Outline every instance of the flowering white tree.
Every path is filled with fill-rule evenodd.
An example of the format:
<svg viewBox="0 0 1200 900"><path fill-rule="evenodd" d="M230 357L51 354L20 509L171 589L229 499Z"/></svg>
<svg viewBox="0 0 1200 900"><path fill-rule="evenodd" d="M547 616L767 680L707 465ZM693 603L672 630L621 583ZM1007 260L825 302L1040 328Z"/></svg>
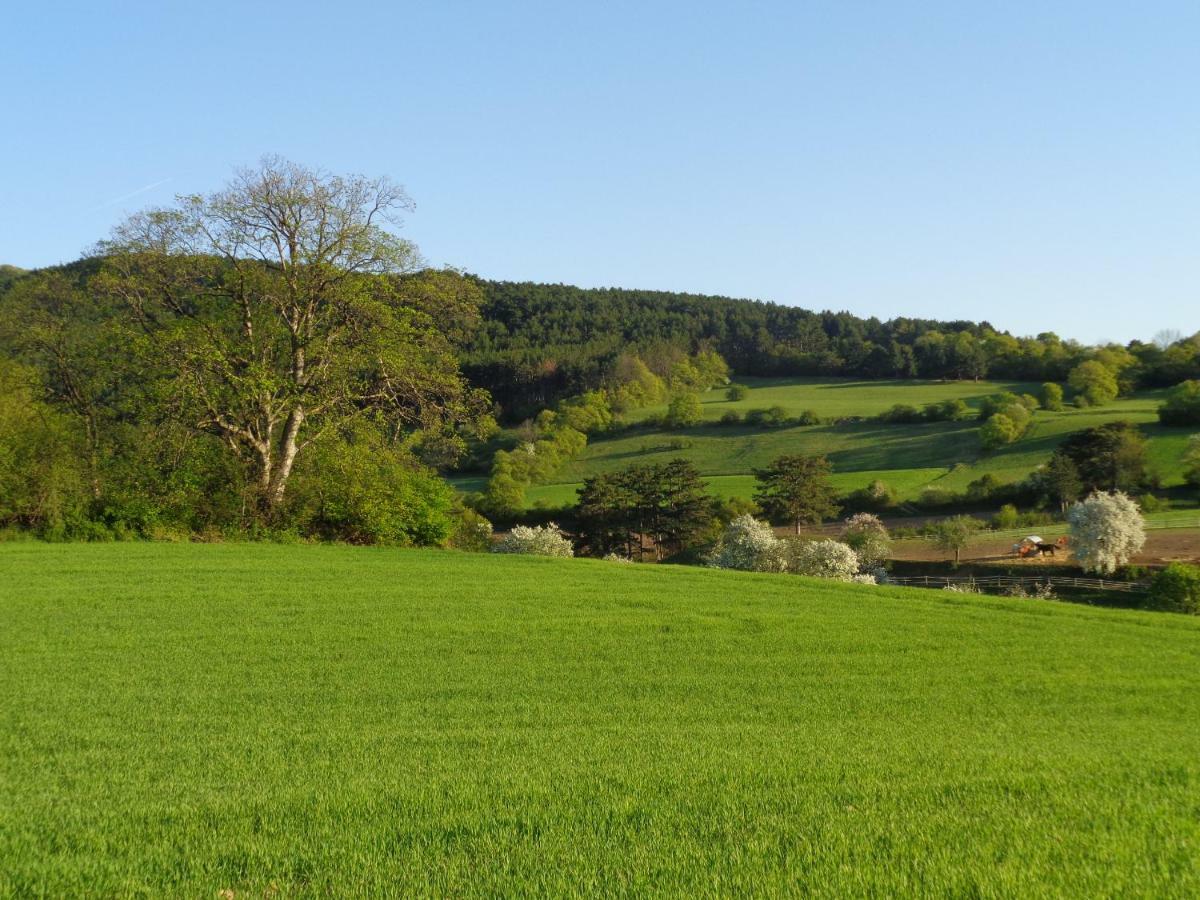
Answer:
<svg viewBox="0 0 1200 900"><path fill-rule="evenodd" d="M788 569L784 542L777 538L769 524L755 519L747 514L734 519L726 528L713 550L705 559L706 565L716 568L764 572L782 572Z"/></svg>
<svg viewBox="0 0 1200 900"><path fill-rule="evenodd" d="M1111 493L1099 492L1072 506L1068 513L1073 554L1085 571L1110 574L1128 561L1145 543L1144 520L1135 501L1120 491Z"/></svg>
<svg viewBox="0 0 1200 900"><path fill-rule="evenodd" d="M864 572L875 569L883 562L890 558L891 550L891 539L880 517L866 512L857 514L845 520L841 537L843 542L855 551Z"/></svg>
<svg viewBox="0 0 1200 900"><path fill-rule="evenodd" d="M573 557L574 553L572 543L561 531L555 523L550 523L544 526L516 526L494 546L493 552L558 557Z"/></svg>
<svg viewBox="0 0 1200 900"><path fill-rule="evenodd" d="M795 548L792 560L792 570L795 574L826 578L842 581L852 581L859 572L860 562L858 555L847 544L827 539L803 543Z"/></svg>

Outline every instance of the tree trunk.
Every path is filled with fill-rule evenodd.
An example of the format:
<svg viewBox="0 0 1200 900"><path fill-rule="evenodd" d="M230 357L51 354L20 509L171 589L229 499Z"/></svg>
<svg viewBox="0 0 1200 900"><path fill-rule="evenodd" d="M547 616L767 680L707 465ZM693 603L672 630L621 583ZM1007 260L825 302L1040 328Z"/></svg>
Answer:
<svg viewBox="0 0 1200 900"><path fill-rule="evenodd" d="M291 473L298 450L298 435L304 419L303 407L296 406L289 415L280 438L278 458L273 470L269 472L266 501L267 509L272 516L276 513L285 495L286 485Z"/></svg>

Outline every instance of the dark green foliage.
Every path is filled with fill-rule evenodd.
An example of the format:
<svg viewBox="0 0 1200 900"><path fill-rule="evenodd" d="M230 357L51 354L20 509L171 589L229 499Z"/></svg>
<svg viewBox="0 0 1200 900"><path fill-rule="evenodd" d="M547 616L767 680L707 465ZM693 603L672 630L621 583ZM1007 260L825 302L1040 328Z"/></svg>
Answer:
<svg viewBox="0 0 1200 900"><path fill-rule="evenodd" d="M730 385L726 392L726 399L731 402L736 402L744 400L749 396L750 389L747 385L734 383Z"/></svg>
<svg viewBox="0 0 1200 900"><path fill-rule="evenodd" d="M1055 451L1055 455L1064 457L1072 462L1078 475L1082 493L1118 490L1132 493L1144 485L1146 478L1146 452L1145 439L1136 425L1124 419L1071 434Z"/></svg>
<svg viewBox="0 0 1200 900"><path fill-rule="evenodd" d="M785 455L777 458L766 468L753 470L758 486L753 499L767 515L778 521L784 521L793 524L797 534L804 523L816 524L837 514L836 492L828 480L832 470L826 456Z"/></svg>
<svg viewBox="0 0 1200 900"><path fill-rule="evenodd" d="M1070 455L1064 452L1056 452L1041 472L1039 480L1047 497L1060 505L1060 508L1065 510L1068 505L1082 497L1084 485L1078 468Z"/></svg>
<svg viewBox="0 0 1200 900"><path fill-rule="evenodd" d="M1146 604L1149 608L1196 615L1200 615L1200 567L1175 562L1158 572L1154 578Z"/></svg>
<svg viewBox="0 0 1200 900"><path fill-rule="evenodd" d="M691 463L677 459L661 465L633 466L619 472L596 476L585 481L579 492L576 512L585 545L591 554L601 556L617 551L627 558L640 557L643 551L643 538L650 539L657 559L686 549L695 536L707 530L713 515L712 502L705 492L699 473Z"/></svg>
<svg viewBox="0 0 1200 900"><path fill-rule="evenodd" d="M1165 401L1158 409L1159 420L1165 425L1200 425L1200 380L1188 380L1179 384L1168 393Z"/></svg>

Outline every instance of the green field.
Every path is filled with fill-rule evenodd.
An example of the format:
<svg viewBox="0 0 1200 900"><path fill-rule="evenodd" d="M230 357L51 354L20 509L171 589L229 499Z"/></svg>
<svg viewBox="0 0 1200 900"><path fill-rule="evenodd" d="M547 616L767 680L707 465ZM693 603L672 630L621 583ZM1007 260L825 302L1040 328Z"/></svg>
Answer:
<svg viewBox="0 0 1200 900"><path fill-rule="evenodd" d="M988 473L1005 482L1019 481L1048 459L1054 449L1069 433L1122 418L1141 424L1149 439L1149 461L1168 487L1182 482L1181 456L1192 429L1159 427L1156 413L1162 392L1148 392L1095 409L1069 408L1061 412L1037 411L1030 432L1016 444L988 454L980 451L977 421L907 425L863 422L769 429L709 425L673 431L638 428L609 437L594 437L581 456L564 467L549 484L534 486L527 494L527 505L559 506L572 504L583 478L640 463L659 463L678 456L694 461L715 495L751 497L755 486L751 471L786 453L826 454L834 465L834 486L847 493L880 478L895 488L901 501L915 500L929 486L960 492L972 481ZM782 405L792 414L811 408L824 417L869 417L899 403L920 407L926 403L958 397L976 406L980 398L1000 390L1035 391L1037 386L1017 383L931 382L865 382L806 379L747 379L752 388L749 399L734 404L725 400L723 390L704 395L705 418L712 424L726 411ZM485 478L455 480L461 490L481 490Z"/></svg>
<svg viewBox="0 0 1200 900"><path fill-rule="evenodd" d="M319 546L118 544L60 546L0 544L0 895L285 895L749 894L1184 897L1200 894L1200 625L1187 617L671 567Z"/></svg>

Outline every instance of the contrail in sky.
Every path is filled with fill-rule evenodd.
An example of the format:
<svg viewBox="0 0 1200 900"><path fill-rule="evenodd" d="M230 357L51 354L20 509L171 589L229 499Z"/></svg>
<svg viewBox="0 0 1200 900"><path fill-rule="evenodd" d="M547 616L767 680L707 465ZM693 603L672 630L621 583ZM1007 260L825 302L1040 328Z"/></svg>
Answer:
<svg viewBox="0 0 1200 900"><path fill-rule="evenodd" d="M93 208L89 212L96 211L134 197L167 183L173 179L166 178L140 188L131 192L112 199Z"/></svg>

